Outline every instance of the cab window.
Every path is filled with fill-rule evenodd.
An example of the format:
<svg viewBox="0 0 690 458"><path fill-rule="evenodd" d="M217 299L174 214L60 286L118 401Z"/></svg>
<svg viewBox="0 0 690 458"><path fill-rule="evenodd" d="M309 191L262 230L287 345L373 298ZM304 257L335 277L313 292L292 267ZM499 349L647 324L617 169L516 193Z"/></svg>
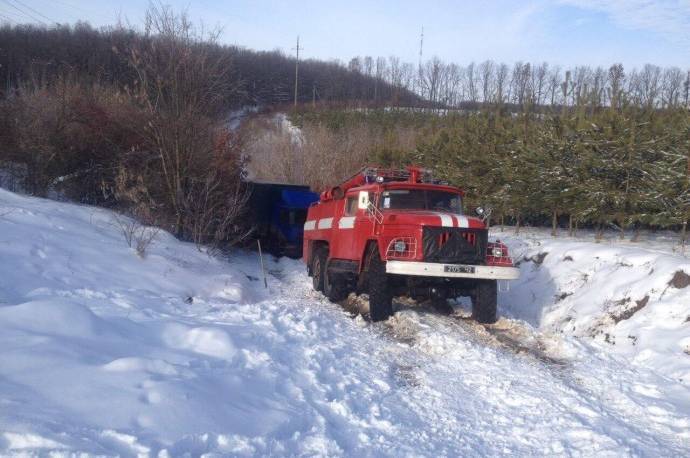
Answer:
<svg viewBox="0 0 690 458"><path fill-rule="evenodd" d="M384 192L381 204L381 208L385 210L389 209L414 210L426 210L443 211L458 214L462 214L462 200L459 194L433 190L407 189L392 189Z"/></svg>
<svg viewBox="0 0 690 458"><path fill-rule="evenodd" d="M358 197L356 196L348 196L346 200L345 212L345 216L355 216L358 208Z"/></svg>

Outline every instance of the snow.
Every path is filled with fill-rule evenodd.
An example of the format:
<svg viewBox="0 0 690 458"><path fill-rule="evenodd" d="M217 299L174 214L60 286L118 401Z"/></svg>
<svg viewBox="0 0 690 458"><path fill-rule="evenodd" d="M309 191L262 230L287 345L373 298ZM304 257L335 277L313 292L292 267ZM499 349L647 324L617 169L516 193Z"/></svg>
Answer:
<svg viewBox="0 0 690 458"><path fill-rule="evenodd" d="M690 387L690 287L680 288L673 286L672 280L678 271L690 274L690 259L678 251L677 237L664 234L653 236L647 233L647 238L638 242L621 241L614 237L597 244L591 232L576 238L548 236L546 230L531 229L518 236L496 231L492 234L508 244L516 260L521 260L521 279L511 284L511 291L502 298L507 313L525 320L542 331L576 336L592 342L602 351L625 355L634 365L651 368ZM540 254L544 256L541 265L534 262Z"/></svg>
<svg viewBox="0 0 690 458"><path fill-rule="evenodd" d="M293 124L286 113L280 112L273 115L273 121L277 128L282 132L288 135L292 143L300 147L304 142L304 137L301 129Z"/></svg>
<svg viewBox="0 0 690 458"><path fill-rule="evenodd" d="M231 131L237 131L246 118L256 113L260 110L260 107L255 105L245 105L238 109L230 111L230 112L227 116L227 128Z"/></svg>
<svg viewBox="0 0 690 458"><path fill-rule="evenodd" d="M372 324L313 292L302 263L294 260L267 260L268 289L264 288L257 255L238 251L227 259L216 259L162 232L143 258L126 245L110 211L20 196L0 189L0 400L0 455L13 455L232 456L443 456L508 455L687 456L690 451L690 398L687 384L674 376L689 355L671 350L689 336L673 323L658 318L682 309L685 291L656 291L685 260L661 249L600 245L535 235L525 238L503 237L515 251L530 256L542 249L550 250L540 267L526 261L520 266L537 284L521 281L500 297L502 319L494 326L481 326L467 319L467 301L458 300L454 316L444 316L402 299L389 322ZM606 299L650 293L649 303L627 320L600 328L616 337L615 346L585 332L586 323L594 323L605 301L588 304L596 287L605 288ZM569 249L574 261L567 268L591 273L588 283L572 283L554 260ZM653 263L656 272L638 288L639 269L612 266L621 255L624 263ZM573 315L579 335L558 324L565 303ZM635 331L639 341L635 348L624 346L619 336ZM555 304L552 296L569 285L573 294ZM594 274L610 274L620 287L595 279ZM600 255L602 263L586 262L584 253Z"/></svg>

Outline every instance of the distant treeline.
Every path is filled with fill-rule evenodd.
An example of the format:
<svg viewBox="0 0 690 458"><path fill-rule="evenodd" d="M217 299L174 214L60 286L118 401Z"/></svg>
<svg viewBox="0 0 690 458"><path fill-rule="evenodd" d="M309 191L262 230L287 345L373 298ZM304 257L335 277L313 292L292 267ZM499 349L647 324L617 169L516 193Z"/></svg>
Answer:
<svg viewBox="0 0 690 458"><path fill-rule="evenodd" d="M78 23L74 26L0 25L0 95L6 94L23 85L46 85L67 74L77 75L82 82L110 83L131 86L136 80L136 75L128 62L129 52L137 43L149 40L155 43L157 34L150 27L139 32L125 27L115 27L96 29L85 23ZM227 76L235 90L228 102L228 108L246 105L280 105L294 102L295 58L276 51L255 51L235 46L221 45L211 40L198 44L205 48L205 52L225 60L230 67ZM366 101L372 104L391 104L414 105L418 98L402 86L392 86L383 75L369 75L349 69L337 61L330 62L308 59L299 62L298 103L337 103L356 99L362 94L368 94Z"/></svg>
<svg viewBox="0 0 690 458"><path fill-rule="evenodd" d="M347 65L351 70L367 76L384 79L393 87L414 92L422 98L424 106L439 108L478 108L485 105L500 105L512 111L538 111L565 106L587 105L593 108L609 106L620 108L631 104L647 108L673 108L690 106L690 70L677 67L660 67L649 63L638 69L626 69L619 63L606 67L579 66L564 68L543 63L516 62L512 65L487 60L478 64L474 62L464 65L444 62L436 56L419 65L402 62L398 57L367 57L354 57ZM356 98L371 100L372 95L371 91L357 93Z"/></svg>

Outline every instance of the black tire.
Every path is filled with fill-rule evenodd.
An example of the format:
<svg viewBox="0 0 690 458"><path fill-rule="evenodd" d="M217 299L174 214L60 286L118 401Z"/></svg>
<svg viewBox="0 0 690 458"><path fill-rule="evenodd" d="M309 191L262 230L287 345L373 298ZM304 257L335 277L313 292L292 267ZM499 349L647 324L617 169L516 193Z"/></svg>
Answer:
<svg viewBox="0 0 690 458"><path fill-rule="evenodd" d="M330 274L326 272L323 277L324 285L323 293L331 302L338 302L344 300L349 294L346 281L340 276Z"/></svg>
<svg viewBox="0 0 690 458"><path fill-rule="evenodd" d="M497 284L496 280L478 280L472 295L472 318L480 323L491 324L497 322Z"/></svg>
<svg viewBox="0 0 690 458"><path fill-rule="evenodd" d="M315 251L312 256L312 262L311 266L313 285L314 290L321 292L325 291L324 290L324 277L326 270L327 256L327 252L325 248L319 247Z"/></svg>
<svg viewBox="0 0 690 458"><path fill-rule="evenodd" d="M388 282L388 278L385 267L385 262L381 259L378 248L375 246L370 252L367 258L368 269L367 270L367 280L369 299L370 317L373 322L386 320L393 314L392 303L392 296Z"/></svg>

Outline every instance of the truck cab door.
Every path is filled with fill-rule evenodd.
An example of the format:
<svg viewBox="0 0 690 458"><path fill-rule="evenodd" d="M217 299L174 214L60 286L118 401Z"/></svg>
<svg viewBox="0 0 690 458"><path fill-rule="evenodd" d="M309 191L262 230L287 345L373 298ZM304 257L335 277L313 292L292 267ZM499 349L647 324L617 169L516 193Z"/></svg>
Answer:
<svg viewBox="0 0 690 458"><path fill-rule="evenodd" d="M356 242L353 247L355 251L354 258L359 260L363 254L367 243L375 234L376 224L374 219L368 208L371 204L376 208L376 194L371 191L361 191L357 193L358 201L358 205L355 217L356 237Z"/></svg>
<svg viewBox="0 0 690 458"><path fill-rule="evenodd" d="M350 255L351 251L350 247L354 241L354 232L355 220L353 208L356 208L357 202L352 200L353 199L349 196L336 203L335 213L331 231L332 233L330 248L331 258L344 259L350 259Z"/></svg>
<svg viewBox="0 0 690 458"><path fill-rule="evenodd" d="M359 260L362 255L366 243L373 234L374 228L374 224L372 219L368 213L367 207L374 197L374 193L367 191L352 191L346 195L346 203L343 214L338 224L339 236L343 241L342 256L344 259Z"/></svg>

